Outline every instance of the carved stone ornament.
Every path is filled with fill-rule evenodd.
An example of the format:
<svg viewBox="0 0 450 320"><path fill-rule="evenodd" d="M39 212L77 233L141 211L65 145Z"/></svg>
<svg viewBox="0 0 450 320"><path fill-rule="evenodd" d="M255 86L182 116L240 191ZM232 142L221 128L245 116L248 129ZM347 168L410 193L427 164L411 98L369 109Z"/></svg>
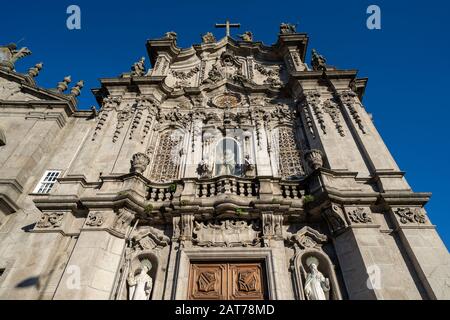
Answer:
<svg viewBox="0 0 450 320"><path fill-rule="evenodd" d="M28 48L24 47L18 50L17 49L17 45L13 43L10 44L1 46L0 47L0 68L8 70L12 70L14 69L14 65L16 61L26 56L31 55L31 51Z"/></svg>
<svg viewBox="0 0 450 320"><path fill-rule="evenodd" d="M316 248L316 249L320 248L322 244L327 242L328 240L327 236L322 234L316 230L308 226L305 226L294 234L289 234L287 240L294 244L294 246L301 250L306 249Z"/></svg>
<svg viewBox="0 0 450 320"><path fill-rule="evenodd" d="M215 37L211 32L207 32L206 34L202 35L202 43L206 44L210 43L214 43L216 42L216 38Z"/></svg>
<svg viewBox="0 0 450 320"><path fill-rule="evenodd" d="M225 93L212 98L211 103L215 107L223 109L228 108L234 108L238 107L241 103L242 99L240 95L236 93Z"/></svg>
<svg viewBox="0 0 450 320"><path fill-rule="evenodd" d="M153 227L146 227L138 232L137 234L133 236L132 240L136 248L140 250L149 250L162 249L170 244L170 238L167 236L160 230Z"/></svg>
<svg viewBox="0 0 450 320"><path fill-rule="evenodd" d="M68 89L68 84L72 82L70 74L69 76L64 77L63 81L59 82L56 89L60 93L62 93Z"/></svg>
<svg viewBox="0 0 450 320"><path fill-rule="evenodd" d="M175 40L177 40L177 33L173 31L168 31L170 32L166 32L164 36L164 39Z"/></svg>
<svg viewBox="0 0 450 320"><path fill-rule="evenodd" d="M340 233L345 230L346 226L347 228L347 224L345 221L343 217L343 212L340 206L336 204L330 204L332 205L322 211L322 213L332 233Z"/></svg>
<svg viewBox="0 0 450 320"><path fill-rule="evenodd" d="M296 26L293 24L285 23L281 23L280 26L280 33L283 34L291 34L296 33Z"/></svg>
<svg viewBox="0 0 450 320"><path fill-rule="evenodd" d="M209 165L206 160L201 160L197 168L197 172L201 178L205 179L206 178L210 178L212 174L212 170L211 170Z"/></svg>
<svg viewBox="0 0 450 320"><path fill-rule="evenodd" d="M133 155L131 162L131 172L143 173L146 169L150 162L150 160L148 156L146 154L142 153L137 153Z"/></svg>
<svg viewBox="0 0 450 320"><path fill-rule="evenodd" d="M361 104L358 99L357 94L351 90L345 90L339 94L339 96L344 106L348 106L347 107L351 115L355 122L356 123L363 134L366 134L366 132L360 116L355 106L355 105L359 104L361 107Z"/></svg>
<svg viewBox="0 0 450 320"><path fill-rule="evenodd" d="M112 96L108 96L103 99L103 104L99 112L97 122L92 139L92 141L95 141L96 137L100 134L100 132L105 124L111 111L117 108L120 104L122 100L123 99L119 96L114 97Z"/></svg>
<svg viewBox="0 0 450 320"><path fill-rule="evenodd" d="M318 54L316 50L314 49L313 48L312 53L311 63L313 70L319 70L323 71L327 70L326 61L326 60L322 55Z"/></svg>
<svg viewBox="0 0 450 320"><path fill-rule="evenodd" d="M254 41L253 40L253 33L249 31L248 31L244 32L244 34L240 35L237 36L243 41L250 42Z"/></svg>
<svg viewBox="0 0 450 320"><path fill-rule="evenodd" d="M325 101L324 100L323 107L325 111L325 112L329 114L339 134L343 137L345 136L345 132L341 121L341 112L339 108L339 106L334 99L329 99Z"/></svg>
<svg viewBox="0 0 450 320"><path fill-rule="evenodd" d="M312 170L316 170L319 168L323 167L323 155L321 151L319 150L314 149L305 153L305 159L308 165Z"/></svg>
<svg viewBox="0 0 450 320"><path fill-rule="evenodd" d="M262 75L268 77L264 80L264 84L267 84L275 88L280 88L283 84L280 78L281 78L281 74L283 67L281 66L277 66L269 68L265 68L260 64L255 64L255 69Z"/></svg>
<svg viewBox="0 0 450 320"><path fill-rule="evenodd" d="M400 222L403 224L414 223L425 224L426 222L426 216L422 209L418 208L399 208L394 211L400 218Z"/></svg>
<svg viewBox="0 0 450 320"><path fill-rule="evenodd" d="M259 233L260 233L254 223L245 221L224 220L219 223L211 223L195 222L195 227L193 231L194 236L193 241L196 245L201 246L233 247L240 246L253 246L259 243Z"/></svg>
<svg viewBox="0 0 450 320"><path fill-rule="evenodd" d="M56 228L61 226L64 217L64 213L60 212L56 212L54 213L44 213L42 214L40 219L36 224L36 228L42 229L47 228Z"/></svg>
<svg viewBox="0 0 450 320"><path fill-rule="evenodd" d="M144 76L146 70L145 67L145 57L142 57L139 61L133 64L131 68L132 73L132 76Z"/></svg>
<svg viewBox="0 0 450 320"><path fill-rule="evenodd" d="M366 209L359 207L347 213L350 220L354 223L370 223L372 222L372 218L369 212L366 211Z"/></svg>
<svg viewBox="0 0 450 320"><path fill-rule="evenodd" d="M104 222L104 218L102 213L100 212L90 212L87 218L86 223L87 226L96 227L100 227Z"/></svg>
<svg viewBox="0 0 450 320"><path fill-rule="evenodd" d="M43 63L41 62L39 63L38 63L33 67L31 67L28 71L28 75L34 78L38 76L40 71L43 67Z"/></svg>
<svg viewBox="0 0 450 320"><path fill-rule="evenodd" d="M279 240L283 240L283 215L279 214L273 214L272 212L262 213L263 235L263 243L264 247L269 247L271 242L267 241L271 239Z"/></svg>
<svg viewBox="0 0 450 320"><path fill-rule="evenodd" d="M200 68L197 66L190 70L186 72L187 71L183 71L171 70L172 75L176 78L182 80L187 80L191 78L200 71Z"/></svg>
<svg viewBox="0 0 450 320"><path fill-rule="evenodd" d="M113 230L121 234L125 234L133 219L134 219L134 215L132 213L125 209L120 209L117 217L115 221L113 226Z"/></svg>

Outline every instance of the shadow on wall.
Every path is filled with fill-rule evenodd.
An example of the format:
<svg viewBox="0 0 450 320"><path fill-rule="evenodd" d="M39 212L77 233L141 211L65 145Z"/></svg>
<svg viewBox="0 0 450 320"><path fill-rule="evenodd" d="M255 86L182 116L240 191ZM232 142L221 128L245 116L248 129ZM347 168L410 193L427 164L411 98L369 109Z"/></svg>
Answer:
<svg viewBox="0 0 450 320"><path fill-rule="evenodd" d="M34 276L36 277L31 277L26 279L22 281L15 286L18 288L24 288L36 286L38 289L39 287L39 276Z"/></svg>

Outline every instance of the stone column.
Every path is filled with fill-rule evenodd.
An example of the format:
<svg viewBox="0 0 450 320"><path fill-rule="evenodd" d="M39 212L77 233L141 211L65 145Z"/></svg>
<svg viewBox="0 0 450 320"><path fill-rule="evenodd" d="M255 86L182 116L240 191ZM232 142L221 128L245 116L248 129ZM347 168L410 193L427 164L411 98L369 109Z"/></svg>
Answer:
<svg viewBox="0 0 450 320"><path fill-rule="evenodd" d="M54 299L61 300L76 300L92 299L105 300L109 299L116 279L116 274L119 270L121 258L125 248L125 235L128 230L133 215L123 208L118 216L112 211L102 211L90 212L76 244L55 294ZM111 229L105 228L112 225Z"/></svg>
<svg viewBox="0 0 450 320"><path fill-rule="evenodd" d="M345 213L349 226L346 231L336 237L334 243L349 299L412 300L423 299L423 290L415 277L414 272L410 272L410 262L402 254L403 249L398 244L395 234L392 234L384 215L380 213L373 213L368 206L349 206L345 208Z"/></svg>
<svg viewBox="0 0 450 320"><path fill-rule="evenodd" d="M423 208L419 207L395 207L390 210L390 214L394 223L402 243L413 265L416 272L428 295L428 298L450 300L450 256L447 249L436 231L435 226L431 224Z"/></svg>

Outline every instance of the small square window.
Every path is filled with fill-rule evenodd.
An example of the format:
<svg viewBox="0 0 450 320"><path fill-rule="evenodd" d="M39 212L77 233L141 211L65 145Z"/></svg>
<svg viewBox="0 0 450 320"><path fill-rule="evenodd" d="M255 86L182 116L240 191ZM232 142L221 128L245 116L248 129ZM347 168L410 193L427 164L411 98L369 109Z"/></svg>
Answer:
<svg viewBox="0 0 450 320"><path fill-rule="evenodd" d="M51 190L56 182L57 179L60 175L61 171L51 170L47 171L46 171L38 184L35 189L33 193L44 194L49 194Z"/></svg>

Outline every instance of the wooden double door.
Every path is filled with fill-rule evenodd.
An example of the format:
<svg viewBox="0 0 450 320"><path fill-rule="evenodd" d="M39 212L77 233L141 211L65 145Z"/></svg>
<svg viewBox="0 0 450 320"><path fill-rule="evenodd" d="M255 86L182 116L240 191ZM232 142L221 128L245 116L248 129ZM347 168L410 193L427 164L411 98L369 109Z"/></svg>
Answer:
<svg viewBox="0 0 450 320"><path fill-rule="evenodd" d="M195 300L262 300L267 299L267 289L265 273L262 262L242 263L237 263L226 262L222 263L192 263L190 269L188 299Z"/></svg>

